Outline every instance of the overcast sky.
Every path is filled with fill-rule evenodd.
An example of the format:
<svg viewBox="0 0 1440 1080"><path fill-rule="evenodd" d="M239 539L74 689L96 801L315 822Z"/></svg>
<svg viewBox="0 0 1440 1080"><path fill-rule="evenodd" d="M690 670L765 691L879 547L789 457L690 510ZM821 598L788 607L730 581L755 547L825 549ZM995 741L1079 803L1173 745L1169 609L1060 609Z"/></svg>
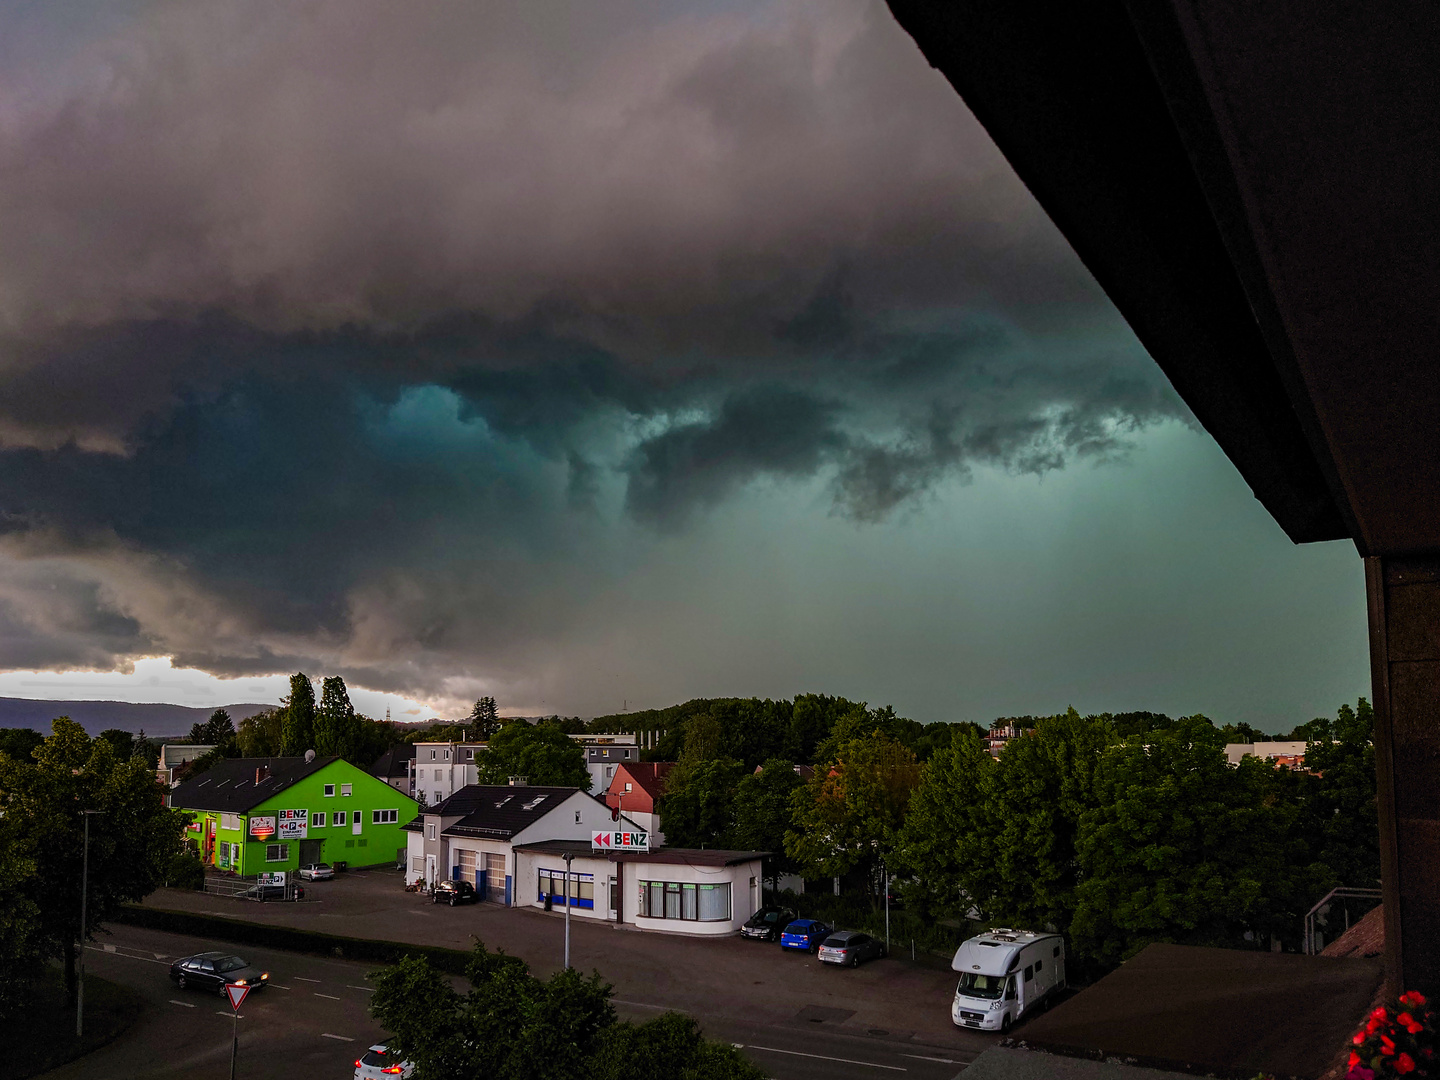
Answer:
<svg viewBox="0 0 1440 1080"><path fill-rule="evenodd" d="M0 667L0 694L213 703L274 699L288 671L343 675L371 709L450 714L488 693L508 712L589 715L716 695L840 693L928 721L1056 711L1150 709L1287 728L1367 691L1362 566L1349 544L1292 547L1187 410L956 96L879 4L459 3L22 3L0 2Z"/></svg>

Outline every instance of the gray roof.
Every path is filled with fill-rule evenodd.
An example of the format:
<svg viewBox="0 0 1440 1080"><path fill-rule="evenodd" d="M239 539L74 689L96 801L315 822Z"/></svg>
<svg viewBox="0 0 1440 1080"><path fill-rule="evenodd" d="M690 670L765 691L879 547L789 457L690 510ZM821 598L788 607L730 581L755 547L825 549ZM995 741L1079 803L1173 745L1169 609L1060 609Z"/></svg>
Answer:
<svg viewBox="0 0 1440 1080"><path fill-rule="evenodd" d="M341 758L335 756L317 757L308 762L302 757L240 758L222 760L205 772L180 784L170 795L170 805L177 808L241 813L248 810ZM257 784L257 769L266 772Z"/></svg>
<svg viewBox="0 0 1440 1080"><path fill-rule="evenodd" d="M415 760L415 748L413 744L400 744L389 749L376 760L369 770L372 775L385 779L401 778L409 776L409 762Z"/></svg>
<svg viewBox="0 0 1440 1080"><path fill-rule="evenodd" d="M580 788L551 786L467 785L440 803L423 811L424 816L459 817L459 821L444 830L445 835L474 837L507 840L542 818L576 793L582 793ZM417 831L419 827L417 817L410 831Z"/></svg>

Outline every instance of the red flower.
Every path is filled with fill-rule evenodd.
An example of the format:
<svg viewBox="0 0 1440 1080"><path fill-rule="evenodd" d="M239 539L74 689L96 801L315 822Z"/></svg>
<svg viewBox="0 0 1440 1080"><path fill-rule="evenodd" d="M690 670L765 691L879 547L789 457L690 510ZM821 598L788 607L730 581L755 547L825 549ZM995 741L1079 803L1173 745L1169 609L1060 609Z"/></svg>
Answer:
<svg viewBox="0 0 1440 1080"><path fill-rule="evenodd" d="M1381 1022L1384 1022L1388 1020L1388 1015L1387 1011L1384 1007L1380 1007L1371 1012L1371 1019Z"/></svg>
<svg viewBox="0 0 1440 1080"><path fill-rule="evenodd" d="M1347 1062L1347 1068L1351 1068L1360 1063L1362 1060L1356 1052L1352 1051Z"/></svg>
<svg viewBox="0 0 1440 1080"><path fill-rule="evenodd" d="M1415 1070L1416 1065L1412 1058L1406 1053L1402 1052L1397 1058L1395 1064L1395 1069L1397 1073L1406 1074Z"/></svg>
<svg viewBox="0 0 1440 1080"><path fill-rule="evenodd" d="M1365 1032L1357 1032L1353 1038L1352 1043L1357 1046L1362 1044L1365 1040Z"/></svg>
<svg viewBox="0 0 1440 1080"><path fill-rule="evenodd" d="M1412 991L1402 995L1399 999L1401 1004L1411 1007L1418 1007L1426 1004L1426 998L1420 993L1416 991Z"/></svg>
<svg viewBox="0 0 1440 1080"><path fill-rule="evenodd" d="M1393 1056L1395 1053L1395 1047L1394 1042L1387 1036L1381 1035L1381 1054L1387 1056Z"/></svg>
<svg viewBox="0 0 1440 1080"><path fill-rule="evenodd" d="M1424 1031L1424 1025L1417 1022L1413 1022L1406 1026L1406 1030L1413 1035L1418 1034Z"/></svg>
<svg viewBox="0 0 1440 1080"><path fill-rule="evenodd" d="M1407 1012L1403 1012L1398 1015L1396 1019L1399 1024L1407 1027L1414 1022L1412 1016Z"/></svg>

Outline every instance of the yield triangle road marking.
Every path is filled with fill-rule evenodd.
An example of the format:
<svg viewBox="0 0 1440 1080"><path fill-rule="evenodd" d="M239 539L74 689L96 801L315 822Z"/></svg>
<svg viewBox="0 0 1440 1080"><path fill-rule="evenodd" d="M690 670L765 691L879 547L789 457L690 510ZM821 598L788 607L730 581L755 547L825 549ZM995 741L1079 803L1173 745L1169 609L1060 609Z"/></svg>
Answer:
<svg viewBox="0 0 1440 1080"><path fill-rule="evenodd" d="M232 1006L232 1010L237 1012L248 993L250 988L248 985L244 986L231 984L227 984L225 988L227 996Z"/></svg>

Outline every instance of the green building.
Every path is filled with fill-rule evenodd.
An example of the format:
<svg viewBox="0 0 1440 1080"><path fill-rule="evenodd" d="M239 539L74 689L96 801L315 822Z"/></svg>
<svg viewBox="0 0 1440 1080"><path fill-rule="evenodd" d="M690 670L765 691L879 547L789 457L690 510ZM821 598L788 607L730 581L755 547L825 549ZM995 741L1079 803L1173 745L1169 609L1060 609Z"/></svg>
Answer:
<svg viewBox="0 0 1440 1080"><path fill-rule="evenodd" d="M315 757L312 752L305 757L227 759L179 785L170 794L170 805L195 815L186 839L206 864L247 876L276 871L291 871L312 862L343 862L350 866L395 865L404 860L408 834L401 829L418 814L415 800L339 757Z"/></svg>

